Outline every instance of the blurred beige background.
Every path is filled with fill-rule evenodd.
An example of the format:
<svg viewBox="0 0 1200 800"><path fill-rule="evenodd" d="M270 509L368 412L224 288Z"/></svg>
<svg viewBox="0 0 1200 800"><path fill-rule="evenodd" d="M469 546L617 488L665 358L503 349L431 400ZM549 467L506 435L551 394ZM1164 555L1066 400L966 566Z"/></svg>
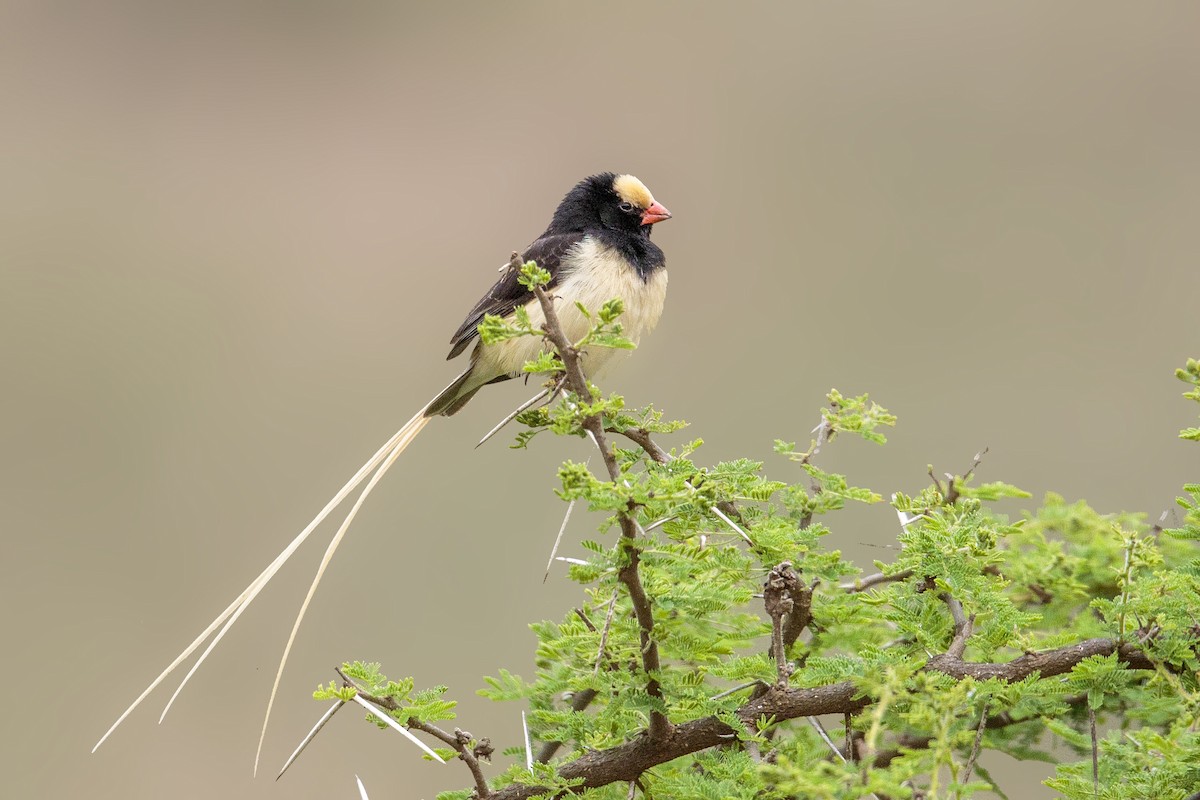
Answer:
<svg viewBox="0 0 1200 800"><path fill-rule="evenodd" d="M372 450L457 371L443 362L447 339L505 257L540 233L559 198L582 175L607 169L637 173L676 216L654 234L667 253L672 286L661 328L607 385L691 421L706 461L742 455L766 458L774 475L791 474L771 453L772 438L805 439L828 388L870 393L901 417L887 448L838 441L824 463L879 491L919 489L928 463L958 471L990 445L980 477L1157 515L1198 471L1196 453L1174 437L1194 417L1171 370L1197 354L1200 226L1200 7L1092 3L753 4L444 4L426 9L386 3L134 4L7 2L0 11L0 506L5 705L0 732L5 797L353 797L356 772L374 797L423 797L468 784L466 769L425 764L403 740L341 714L280 784L270 777L321 710L307 694L343 658L380 659L392 673L452 686L465 728L507 747L519 742L519 707L490 705L472 693L502 666L531 673L530 619L562 616L577 595L558 570L544 587L540 575L563 509L551 492L558 461L587 454L583 443L543 440L525 453L474 441L530 391L512 384L489 391L453 420L433 424L380 487L333 565L297 644L257 781L249 773L263 705L287 627L324 543L313 542L256 604L158 728L162 689L93 757L90 746L157 670L248 582ZM847 516L836 541L864 565L889 555L895 516L883 506ZM1045 797L1046 766L1000 762L1015 797ZM576 515L564 552L599 521Z"/></svg>

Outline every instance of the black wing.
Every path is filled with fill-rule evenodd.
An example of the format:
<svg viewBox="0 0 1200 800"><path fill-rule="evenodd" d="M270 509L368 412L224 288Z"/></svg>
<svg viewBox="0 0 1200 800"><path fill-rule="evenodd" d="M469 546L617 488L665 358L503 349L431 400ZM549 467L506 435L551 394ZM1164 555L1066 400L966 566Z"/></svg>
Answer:
<svg viewBox="0 0 1200 800"><path fill-rule="evenodd" d="M451 350L447 358L451 359L462 353L478 336L477 328L486 314L506 316L530 300L532 296L528 289L518 282L518 275L512 270L505 270L503 275L489 291L471 310L464 321L451 338ZM535 260L541 268L551 273L551 279L546 288L552 288L558 284L562 260L572 248L584 239L582 231L564 234L543 236L531 244L522 254L523 261Z"/></svg>

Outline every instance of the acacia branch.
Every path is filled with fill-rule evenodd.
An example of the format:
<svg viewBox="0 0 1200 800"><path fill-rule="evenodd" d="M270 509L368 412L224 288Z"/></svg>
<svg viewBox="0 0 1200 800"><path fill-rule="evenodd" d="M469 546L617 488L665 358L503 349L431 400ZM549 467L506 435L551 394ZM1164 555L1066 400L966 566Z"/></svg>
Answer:
<svg viewBox="0 0 1200 800"><path fill-rule="evenodd" d="M650 601L640 580L639 567L640 556L637 548L638 530L631 514L627 511L617 514L627 561L616 574L628 592L639 627L642 664L647 677L646 693L657 703L664 704L663 692L657 677L661 667L657 644L653 637L653 615ZM563 361L565 386L582 402L589 402L592 396L590 387L581 365L579 352L563 331L553 300L541 286L535 284L531 286L545 317L544 332ZM589 432L601 453L610 480L615 484L622 482L622 474L612 449L606 440L603 420L598 413L582 419L582 427ZM663 711L656 709L650 712L649 733L650 740L659 740L671 734L671 725ZM511 267L519 270L522 266L519 254L514 251L510 263Z"/></svg>
<svg viewBox="0 0 1200 800"><path fill-rule="evenodd" d="M661 709L664 695L657 678L660 667L651 603L639 576L639 530L631 506L617 513L626 561L616 575L629 594L640 632L642 667L647 677L646 691L656 702L646 734L609 749L588 751L573 760L556 766L559 778L580 783L570 791L580 791L619 782L633 785L647 770L691 753L726 744L736 731L715 716L672 726ZM1038 672L1043 679L1063 674L1087 657L1114 654L1131 669L1155 668L1138 646L1109 639L1090 639L1077 644L1023 656L1006 663L973 663L962 660L973 625L953 598L945 598L955 622L954 638L947 652L931 658L923 668L959 679L967 677L1018 681ZM787 601L767 610L773 621L772 649L776 657L778 684L754 695L736 711L736 724L754 732L763 718L777 722L832 713L855 714L874 702L852 680L816 688L790 688L786 681L787 664L780 656L784 648L784 616L794 611L795 600L789 594ZM591 402L594 395L581 366L580 353L564 334L551 297L539 286L531 287L544 313L546 338L555 347L563 363L564 385L581 402ZM602 415L594 412L579 422L600 450L609 478L616 485L623 481L622 471L608 440ZM650 459L665 464L671 457L651 442L648 431L637 429L630 431L612 431L640 445ZM514 800L546 794L548 787L515 783L488 795L496 800ZM779 565L791 572L794 591L799 583L790 565ZM786 589L787 579L781 575L780 601ZM520 268L520 260L514 253L513 268ZM813 455L827 436L819 436ZM864 581L847 590L862 591ZM797 637L803 625L792 625ZM892 575L878 583L899 578Z"/></svg>
<svg viewBox="0 0 1200 800"><path fill-rule="evenodd" d="M672 460L672 456L651 439L650 432L643 428L629 428L625 429L607 428L607 431L623 436L641 447L648 457L659 464L666 464Z"/></svg>
<svg viewBox="0 0 1200 800"><path fill-rule="evenodd" d="M859 578L852 582L841 584L838 588L849 593L856 593L865 591L877 585L905 580L913 575L913 570L903 570L895 573L887 574L880 572Z"/></svg>
<svg viewBox="0 0 1200 800"><path fill-rule="evenodd" d="M975 616L967 617L960 602L948 593L943 593L940 597L947 606L954 621L954 634L946 654L961 659L965 652L967 641L973 631Z"/></svg>
<svg viewBox="0 0 1200 800"><path fill-rule="evenodd" d="M457 728L452 734L437 726L420 720L415 717L410 717L401 723L410 729L423 732L437 739L457 751L459 757L467 766L475 782L476 788L476 797L481 798L493 798L479 762L480 758L488 760L494 751L489 739L483 738L477 740L469 733ZM334 669L342 679L345 686L354 688L361 697L374 705L389 711L398 711L402 708L392 696L376 696L365 691L353 681L339 668Z"/></svg>
<svg viewBox="0 0 1200 800"><path fill-rule="evenodd" d="M968 784L977 760L980 754L983 736L983 734L988 722L988 713L990 706L990 700L985 702L981 710L980 717L969 758L966 764L964 776L962 780L962 784Z"/></svg>
<svg viewBox="0 0 1200 800"><path fill-rule="evenodd" d="M714 716L675 726L664 739L656 740L646 736L609 749L592 751L558 767L559 776L566 779L582 779L580 790L634 780L648 769L683 756L727 743L735 731ZM968 676L979 680L996 679L1015 683L1037 672L1043 680L1063 674L1088 657L1114 655L1130 669L1153 670L1155 665L1136 646L1105 638L1094 638L1064 647L1024 655L1007 663L972 663L947 653L931 658L923 669L941 672L959 680ZM737 710L736 716L753 731L760 717L773 718L776 722L816 715L857 713L871 703L851 680L816 688L772 687ZM524 800L546 793L546 787L513 784L492 793L493 800ZM1006 722L1009 715L997 715L988 719L987 728L996 727Z"/></svg>
<svg viewBox="0 0 1200 800"><path fill-rule="evenodd" d="M983 450L975 455L972 466L960 477L947 474L947 486L948 490L944 495L945 503L949 505L955 504L961 496L961 492L962 488L970 478L982 462L983 459L990 449L986 447ZM929 470L932 476L932 468Z"/></svg>

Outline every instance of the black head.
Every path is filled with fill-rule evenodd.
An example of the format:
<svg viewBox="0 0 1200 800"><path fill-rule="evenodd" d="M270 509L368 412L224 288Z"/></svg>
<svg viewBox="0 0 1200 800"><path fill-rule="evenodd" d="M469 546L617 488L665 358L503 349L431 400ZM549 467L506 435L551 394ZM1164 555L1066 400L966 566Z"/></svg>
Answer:
<svg viewBox="0 0 1200 800"><path fill-rule="evenodd" d="M655 201L647 187L634 176L603 173L584 179L567 194L557 208L547 234L605 230L648 237L652 225L671 217L665 207Z"/></svg>

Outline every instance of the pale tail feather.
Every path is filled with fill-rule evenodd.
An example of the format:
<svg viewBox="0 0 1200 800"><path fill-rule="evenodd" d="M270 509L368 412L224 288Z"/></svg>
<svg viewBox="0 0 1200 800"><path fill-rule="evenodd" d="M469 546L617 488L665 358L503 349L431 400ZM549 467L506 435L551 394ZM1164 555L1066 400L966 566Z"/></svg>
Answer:
<svg viewBox="0 0 1200 800"><path fill-rule="evenodd" d="M310 603L325 572L344 536L363 504L376 485L407 447L431 420L424 410L415 416L404 426L393 448L365 486L348 513L342 524L331 540L319 565L313 580L303 601L284 649L270 694L256 753L254 771L256 776L274 702L279 688L284 670L297 634Z"/></svg>
<svg viewBox="0 0 1200 800"><path fill-rule="evenodd" d="M213 631L241 605L245 596L254 585L254 582L198 636L188 647L183 650L169 666L152 681L149 685L118 718L93 747L91 752L94 753L118 727L165 678L201 645Z"/></svg>
<svg viewBox="0 0 1200 800"><path fill-rule="evenodd" d="M428 405L386 442L351 478L308 525L234 601L205 628L149 685L123 712L92 748L93 754L133 711L187 658L198 649L219 626L225 625L182 682L180 690L233 623L273 576L325 518L392 452L417 421L427 413ZM164 717L178 693L178 689L163 713ZM451 385L461 380L463 376L459 376ZM424 427L423 422L417 429Z"/></svg>
<svg viewBox="0 0 1200 800"><path fill-rule="evenodd" d="M156 688L220 626L248 604L247 596L257 593L256 589L264 585L264 581L270 579L294 551L345 497L365 479L366 475L384 459L402 433L400 430L362 467L302 532L293 541L235 600L164 669L118 718L93 747L93 754L119 726L144 700Z"/></svg>
<svg viewBox="0 0 1200 800"><path fill-rule="evenodd" d="M245 610L304 540L298 536L243 593L244 599L190 669L164 708L159 720L160 724L183 689L216 646ZM430 419L423 416L424 409L400 429L372 459L370 466L356 474L352 480L354 484L350 491L358 485L369 470L379 462L379 456L389 445L393 453L401 441L406 446L416 434L408 432L415 426L417 433ZM310 525L303 536L318 525L333 508L328 507ZM349 492L340 493L331 503L335 506L343 500ZM361 504L362 497L354 508Z"/></svg>

